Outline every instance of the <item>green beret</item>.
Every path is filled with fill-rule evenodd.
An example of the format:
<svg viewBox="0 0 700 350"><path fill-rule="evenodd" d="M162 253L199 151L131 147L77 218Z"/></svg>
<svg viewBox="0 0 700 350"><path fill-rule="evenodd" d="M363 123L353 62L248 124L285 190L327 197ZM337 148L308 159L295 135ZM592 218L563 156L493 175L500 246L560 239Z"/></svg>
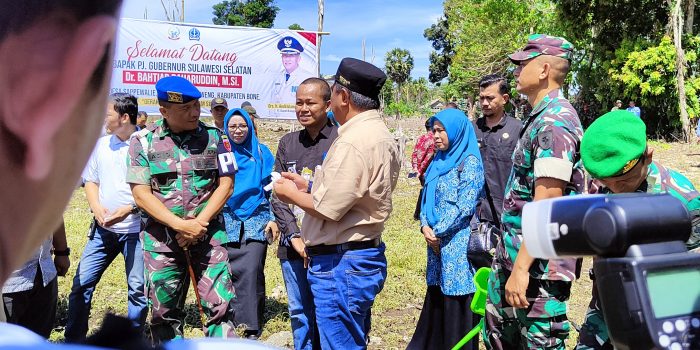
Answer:
<svg viewBox="0 0 700 350"><path fill-rule="evenodd" d="M584 167L592 177L600 179L622 175L634 167L646 148L646 127L643 121L632 113L625 110L616 110L605 114L594 121L585 132L581 142L581 157Z"/></svg>

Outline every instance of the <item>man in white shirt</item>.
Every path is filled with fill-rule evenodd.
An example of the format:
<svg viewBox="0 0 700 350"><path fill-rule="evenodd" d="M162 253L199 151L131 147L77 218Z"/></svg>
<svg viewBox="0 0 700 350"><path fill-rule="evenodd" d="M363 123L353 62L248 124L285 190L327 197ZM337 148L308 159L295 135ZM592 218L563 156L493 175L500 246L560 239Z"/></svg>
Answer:
<svg viewBox="0 0 700 350"><path fill-rule="evenodd" d="M300 66L301 56L304 50L303 45L295 38L291 36L286 36L279 40L277 47L281 55L283 70L279 72L273 84L272 93L270 100L269 111L271 118L279 118L285 111L289 111L289 115L293 116L296 100L296 92L298 87L305 79L317 76Z"/></svg>
<svg viewBox="0 0 700 350"><path fill-rule="evenodd" d="M139 238L141 223L139 211L135 204L130 188L126 181L126 162L130 137L136 130L136 121L138 110L137 99L132 95L121 93L110 94L105 120L105 128L108 134L99 139L87 166L84 175L86 197L95 218L89 233L89 239L78 266L69 298L69 306L65 337L67 342L79 342L85 339L88 329L88 321L92 297L95 287L103 273L120 252L124 256L128 288L128 316L137 328L142 328L147 312L147 304L144 292L144 279L143 252Z"/></svg>

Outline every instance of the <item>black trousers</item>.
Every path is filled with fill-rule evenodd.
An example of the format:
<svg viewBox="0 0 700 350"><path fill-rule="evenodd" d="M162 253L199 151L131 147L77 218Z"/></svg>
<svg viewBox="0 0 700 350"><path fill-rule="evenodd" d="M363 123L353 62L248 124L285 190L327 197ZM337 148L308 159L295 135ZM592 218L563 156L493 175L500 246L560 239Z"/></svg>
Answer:
<svg viewBox="0 0 700 350"><path fill-rule="evenodd" d="M480 316L472 313L470 307L474 295L454 296L444 295L439 286L428 286L425 299L415 332L407 348L411 350L430 349L450 349L455 345L474 327L480 322ZM465 350L478 350L478 335L461 348Z"/></svg>
<svg viewBox="0 0 700 350"><path fill-rule="evenodd" d="M417 200L417 201L413 216L415 220L420 220L420 214L422 207L422 203L423 187L421 187Z"/></svg>
<svg viewBox="0 0 700 350"><path fill-rule="evenodd" d="M43 285L41 269L37 267L37 272L34 281L34 285L32 289L25 291L3 294L3 298L4 309L8 323L16 324L26 328L40 335L45 338L49 337L53 328L56 317L57 301L58 292L57 287L57 278L54 278L45 288Z"/></svg>
<svg viewBox="0 0 700 350"><path fill-rule="evenodd" d="M234 313L233 321L235 326L245 325L247 334L259 334L262 328L265 303L265 285L264 266L267 250L267 244L259 241L243 241L240 243L231 243L227 244L228 257L232 275L232 280L236 296L231 302Z"/></svg>

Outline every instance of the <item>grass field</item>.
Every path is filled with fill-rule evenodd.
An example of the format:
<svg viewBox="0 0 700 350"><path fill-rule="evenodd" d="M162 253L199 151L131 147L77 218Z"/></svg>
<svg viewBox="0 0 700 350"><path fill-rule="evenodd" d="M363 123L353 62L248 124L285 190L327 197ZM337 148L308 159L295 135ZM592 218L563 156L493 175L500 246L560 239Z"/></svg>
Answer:
<svg viewBox="0 0 700 350"><path fill-rule="evenodd" d="M418 180L406 178L406 171L410 166L403 168L394 196L394 210L383 235L387 248L386 253L389 263L387 280L384 289L377 298L373 310L372 349L404 349L414 330L425 293L425 278L426 250L425 243L412 216L418 191ZM86 234L91 217L83 190L76 191L64 215L69 244L72 249L71 260L72 265L68 276L59 279L59 300L57 325L50 339L57 341L62 340L67 311L67 299L73 276L86 240ZM274 334L290 330L289 318L286 307L286 296L274 244L268 251L266 265L267 308L265 313L266 323L262 337L264 341ZM119 257L105 273L95 292L89 328L94 329L100 325L103 316L107 311L125 315L127 296L123 261ZM696 184L700 184L700 147L694 144L670 144L652 141L651 145L655 150L654 158L668 166L679 170L685 174ZM570 303L570 318L578 324L582 323L590 295L591 282L585 273L581 280L575 282ZM409 156L416 135L422 132L423 119L414 119L388 122L392 130L401 130L409 139L405 153ZM272 123L265 122L260 128L263 140L275 151L277 140L290 129L290 124ZM189 292L186 336L202 336L194 303L194 296ZM573 331L567 347L572 348L577 338L577 333ZM591 264L588 258L584 266L584 272Z"/></svg>

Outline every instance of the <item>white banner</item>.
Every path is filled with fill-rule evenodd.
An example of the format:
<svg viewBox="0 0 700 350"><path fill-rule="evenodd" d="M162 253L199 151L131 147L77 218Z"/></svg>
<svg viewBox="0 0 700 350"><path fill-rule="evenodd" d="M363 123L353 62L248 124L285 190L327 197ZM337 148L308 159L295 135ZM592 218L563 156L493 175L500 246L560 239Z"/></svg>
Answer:
<svg viewBox="0 0 700 350"><path fill-rule="evenodd" d="M203 114L210 114L210 103L213 98L225 98L230 109L240 107L243 102L249 101L261 118L295 119L294 107L296 90L300 82L309 77L317 76L318 59L316 50L317 32L301 32L289 30L177 23L131 19L121 19L112 71L111 92L126 92L138 97L139 109L149 113L159 114L155 84L161 77L173 75L182 76L190 81L202 91L201 105ZM301 54L287 62L287 69L283 63L278 44L284 48L303 48ZM282 39L291 36L294 40Z"/></svg>

